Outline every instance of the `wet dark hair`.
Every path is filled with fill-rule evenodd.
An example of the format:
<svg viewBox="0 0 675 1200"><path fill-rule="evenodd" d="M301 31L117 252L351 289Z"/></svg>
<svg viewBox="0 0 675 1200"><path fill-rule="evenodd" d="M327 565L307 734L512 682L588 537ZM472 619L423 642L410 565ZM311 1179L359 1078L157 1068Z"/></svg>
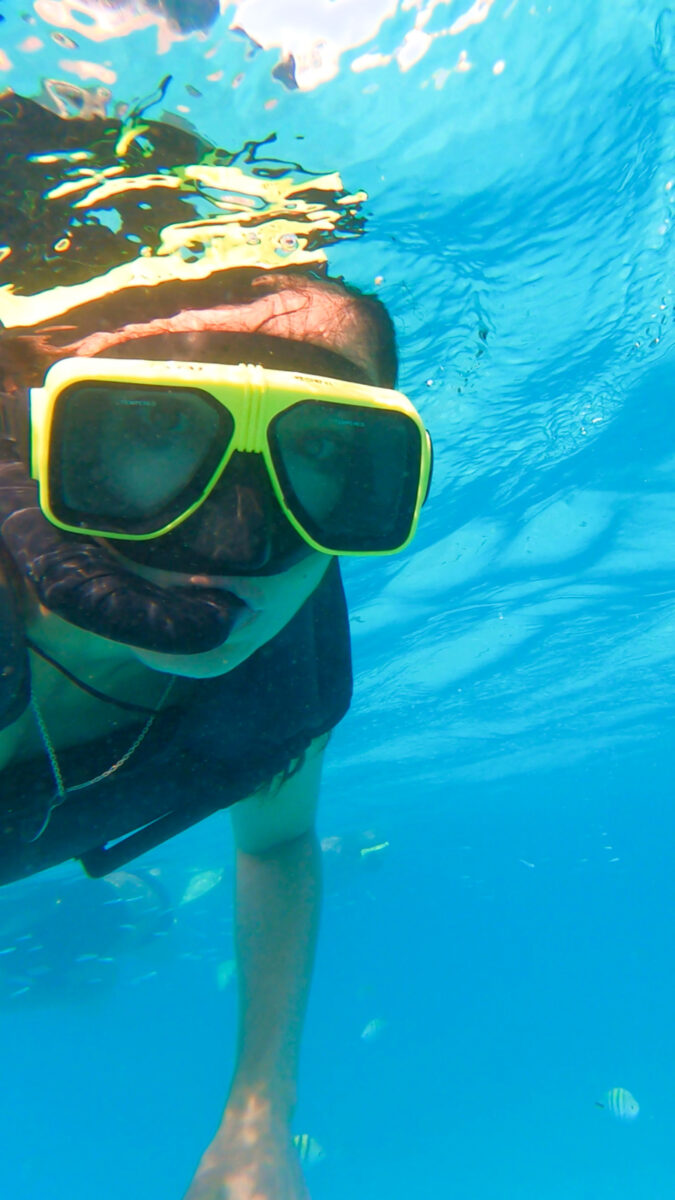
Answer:
<svg viewBox="0 0 675 1200"><path fill-rule="evenodd" d="M379 297L371 293L364 293L354 286L346 284L343 280L339 280L343 288L357 303L362 313L368 318L374 336L374 358L376 366L379 385L388 388L395 388L398 372L398 358L396 334L392 319L386 307Z"/></svg>

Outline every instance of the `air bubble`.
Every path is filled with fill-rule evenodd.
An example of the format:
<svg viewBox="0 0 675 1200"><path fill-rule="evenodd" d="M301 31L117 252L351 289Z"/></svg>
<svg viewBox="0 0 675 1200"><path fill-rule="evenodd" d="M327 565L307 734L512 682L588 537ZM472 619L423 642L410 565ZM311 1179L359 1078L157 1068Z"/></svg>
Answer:
<svg viewBox="0 0 675 1200"><path fill-rule="evenodd" d="M280 236L277 248L276 253L283 256L290 255L299 248L299 241L296 235L288 233Z"/></svg>

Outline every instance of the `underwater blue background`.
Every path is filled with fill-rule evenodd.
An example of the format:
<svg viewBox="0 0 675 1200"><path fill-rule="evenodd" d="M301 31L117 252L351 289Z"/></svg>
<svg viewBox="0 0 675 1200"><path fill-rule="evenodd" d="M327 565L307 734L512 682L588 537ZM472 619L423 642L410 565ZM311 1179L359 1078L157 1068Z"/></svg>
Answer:
<svg viewBox="0 0 675 1200"><path fill-rule="evenodd" d="M421 409L437 452L432 490L414 547L389 561L346 564L356 677L354 705L329 746L320 823L326 874L325 912L304 1047L297 1129L318 1139L326 1158L307 1172L313 1200L398 1200L417 1195L522 1200L670 1200L675 1195L673 961L675 522L675 364L673 296L675 161L675 16L670 8L637 0L593 0L585 4L362 2L373 29L357 44L352 0L272 6L296 22L263 50L228 30L256 4L231 5L200 35L158 46L158 24L99 42L41 16L56 10L3 2L1 81L30 96L74 54L50 38L58 30L77 43L77 56L115 72L114 99L136 99L173 74L164 105L228 148L276 132L275 154L316 171L340 170L347 187L369 192L367 235L330 251L331 271L384 298L398 326L402 387ZM6 889L0 898L0 1014L3 1033L0 1194L15 1199L179 1200L219 1117L232 1064L235 986L218 967L231 961L231 853L227 817L218 816L147 856L173 917L166 926L144 907L131 947L109 953L101 895L69 867ZM1 952L22 937L47 969L26 989L13 986ZM318 71L295 91L272 75L284 40ZM597 1107L613 1086L629 1089L641 1106L634 1122ZM64 946L43 922L58 897L68 897L72 941ZM162 10L185 18L191 5L174 0ZM343 50L333 75L325 68L332 44ZM42 39L42 50L20 49L28 36ZM110 959L101 979L90 965Z"/></svg>

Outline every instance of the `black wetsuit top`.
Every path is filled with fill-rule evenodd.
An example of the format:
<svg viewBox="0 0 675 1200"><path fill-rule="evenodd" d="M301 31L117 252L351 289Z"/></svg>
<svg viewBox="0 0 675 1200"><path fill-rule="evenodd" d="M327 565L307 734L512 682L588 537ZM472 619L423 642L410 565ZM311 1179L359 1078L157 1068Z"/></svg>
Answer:
<svg viewBox="0 0 675 1200"><path fill-rule="evenodd" d="M316 591L287 626L272 640L230 673L213 679L195 681L188 701L159 715L129 763L104 781L68 795L52 812L44 831L37 837L56 791L47 756L9 766L0 774L0 886L72 858L79 858L90 875L103 875L197 821L248 796L297 761L313 739L329 731L344 715L351 699L351 666L347 613L338 566L334 560ZM132 731L129 726L101 740L59 751L57 759L67 786L101 773L128 750Z"/></svg>

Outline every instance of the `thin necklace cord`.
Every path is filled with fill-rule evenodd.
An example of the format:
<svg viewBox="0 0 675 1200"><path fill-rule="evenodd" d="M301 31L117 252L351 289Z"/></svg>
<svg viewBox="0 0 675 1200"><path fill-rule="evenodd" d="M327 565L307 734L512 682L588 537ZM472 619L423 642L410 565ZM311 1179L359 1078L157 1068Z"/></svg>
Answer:
<svg viewBox="0 0 675 1200"><path fill-rule="evenodd" d="M28 637L26 637L25 642L29 649L56 669L78 687L98 700L112 704L121 709L128 711L136 712L146 715L156 715L160 710L128 701L118 699L100 691L91 685L82 680Z"/></svg>
<svg viewBox="0 0 675 1200"><path fill-rule="evenodd" d="M44 818L37 832L25 840L35 842L43 835L49 824L53 811L63 803L68 794L85 789L108 778L126 764L145 739L166 701L176 681L176 677L172 676L163 692L158 709L153 710L140 731L122 757L101 773L81 783L67 786L64 782L63 776L55 749L38 702L32 693L30 703L56 786L56 792L48 803Z"/></svg>

